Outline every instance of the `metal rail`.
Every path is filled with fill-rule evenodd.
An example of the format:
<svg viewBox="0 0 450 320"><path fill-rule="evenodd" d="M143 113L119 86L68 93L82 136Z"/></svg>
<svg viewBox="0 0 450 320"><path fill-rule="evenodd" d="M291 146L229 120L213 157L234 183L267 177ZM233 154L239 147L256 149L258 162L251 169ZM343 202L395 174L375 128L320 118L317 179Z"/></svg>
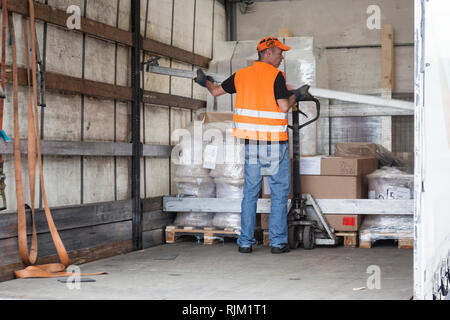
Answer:
<svg viewBox="0 0 450 320"><path fill-rule="evenodd" d="M381 106L410 111L414 111L414 103L406 101L382 98L380 97L365 95L351 93L318 88L310 87L310 93L314 96L329 99L334 99L362 104ZM157 58L153 58L147 63L147 72L164 75L193 79L197 76L196 71L192 71L158 66ZM215 81L219 83L224 81L227 77L217 74L208 73Z"/></svg>
<svg viewBox="0 0 450 320"><path fill-rule="evenodd" d="M314 199L323 214L353 214L376 215L414 215L414 200L382 200L360 199ZM168 212L199 212L232 213L241 213L241 199L196 198L177 196L167 196L163 198L163 211ZM270 199L259 199L257 205L257 213L270 213L271 204ZM314 205L306 194L307 200L306 204L313 207ZM290 199L287 206L290 207Z"/></svg>

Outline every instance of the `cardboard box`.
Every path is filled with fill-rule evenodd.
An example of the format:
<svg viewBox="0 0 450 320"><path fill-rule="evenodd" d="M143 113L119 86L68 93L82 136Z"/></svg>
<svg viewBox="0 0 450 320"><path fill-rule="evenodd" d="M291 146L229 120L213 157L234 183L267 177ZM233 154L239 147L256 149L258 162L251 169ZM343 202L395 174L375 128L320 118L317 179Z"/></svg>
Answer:
<svg viewBox="0 0 450 320"><path fill-rule="evenodd" d="M312 195L316 199L363 199L367 198L367 183L364 176L352 177L354 176L315 176L301 175L301 190L303 194L308 193Z"/></svg>
<svg viewBox="0 0 450 320"><path fill-rule="evenodd" d="M357 176L370 174L378 169L378 162L377 158L373 157L323 157L321 160L321 175L330 176Z"/></svg>
<svg viewBox="0 0 450 320"><path fill-rule="evenodd" d="M300 173L304 175L321 175L322 173L322 166L323 164L322 159L326 156L301 156L300 159ZM291 174L293 174L293 159L291 159Z"/></svg>
<svg viewBox="0 0 450 320"><path fill-rule="evenodd" d="M302 156L300 159L300 173L303 175L316 175L339 176L356 176L369 174L378 169L378 162L377 158L369 156L359 157L331 157L322 155L320 156ZM292 159L291 161L291 169L292 167Z"/></svg>
<svg viewBox="0 0 450 320"><path fill-rule="evenodd" d="M312 157L301 157L302 193L310 193L313 195L331 194L342 195L338 198L362 198L367 198L367 184L363 176L377 170L378 166L378 160L373 157L335 157L316 156ZM261 198L270 198L270 187L267 177L263 177ZM314 175L304 174L304 165L310 169L309 173L321 171L321 175ZM293 198L293 180L291 180L291 190L289 198ZM348 178L354 177L355 179L339 179L339 177ZM330 188L337 189L333 192L329 190ZM328 187L328 182L334 187ZM293 170L291 170L291 176L293 177ZM335 198L333 197L321 197L324 198ZM291 159L291 169L293 164ZM361 177L356 179L357 175Z"/></svg>
<svg viewBox="0 0 450 320"><path fill-rule="evenodd" d="M334 155L337 156L347 157L350 156L368 156L375 157L380 151L381 147L374 143L358 142L349 142L345 143L335 143L335 151Z"/></svg>
<svg viewBox="0 0 450 320"><path fill-rule="evenodd" d="M228 121L233 121L233 113L228 113L210 112L206 112L204 120L204 123L223 122Z"/></svg>
<svg viewBox="0 0 450 320"><path fill-rule="evenodd" d="M335 231L358 231L361 225L362 220L362 216L360 215L324 215L325 219L328 223L329 227L335 229Z"/></svg>

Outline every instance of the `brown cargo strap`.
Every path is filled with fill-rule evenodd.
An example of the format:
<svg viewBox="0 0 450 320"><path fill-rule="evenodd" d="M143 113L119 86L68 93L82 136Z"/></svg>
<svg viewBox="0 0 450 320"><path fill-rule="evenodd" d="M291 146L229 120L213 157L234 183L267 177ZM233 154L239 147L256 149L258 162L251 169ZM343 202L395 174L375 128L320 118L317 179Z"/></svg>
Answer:
<svg viewBox="0 0 450 320"><path fill-rule="evenodd" d="M2 24L2 39L1 62L1 85L3 92L5 92L6 76L6 32L7 10L6 6L7 4L7 0L2 0L2 17L3 15ZM3 203L3 207L0 208L0 210L4 210L7 208L5 190L6 186L4 181L6 177L3 172L3 157L0 153L0 193ZM0 99L0 133L3 133L3 125L4 103L4 97Z"/></svg>
<svg viewBox="0 0 450 320"><path fill-rule="evenodd" d="M15 272L16 278L34 278L65 277L74 275L73 273L65 272L66 268L69 264L69 257L54 223L48 204L44 184L42 159L40 147L39 126L37 104L36 51L36 40L34 6L33 0L29 0L30 27L31 31L32 73L30 77L30 70L27 19L23 17L24 36L26 53L25 54L27 68L28 86L28 163L30 190L32 221L32 237L31 252L28 253L26 222L26 215L22 181L19 124L18 89L18 78L17 57L14 24L12 12L8 12L8 21L11 37L13 77L14 142L14 161L16 188L18 219L18 240L19 252L23 263L29 267ZM38 253L37 238L34 216L35 183L36 171L36 150L38 160L41 188L45 214L54 245L61 263L33 266L36 262ZM82 275L92 275L107 274L103 272L88 274L79 274ZM3 7L5 8L5 0L3 0ZM33 94L31 97L31 89Z"/></svg>

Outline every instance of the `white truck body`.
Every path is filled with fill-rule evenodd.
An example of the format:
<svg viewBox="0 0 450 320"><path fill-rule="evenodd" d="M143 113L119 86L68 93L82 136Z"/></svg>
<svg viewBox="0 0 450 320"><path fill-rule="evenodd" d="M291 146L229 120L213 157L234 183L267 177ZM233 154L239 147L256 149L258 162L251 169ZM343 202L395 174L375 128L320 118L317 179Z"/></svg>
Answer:
<svg viewBox="0 0 450 320"><path fill-rule="evenodd" d="M450 246L450 43L449 39L450 23L450 0L415 0L415 41L416 45L415 64L415 72L416 76L415 85L415 164L415 237L414 260L414 299L444 299L448 278Z"/></svg>

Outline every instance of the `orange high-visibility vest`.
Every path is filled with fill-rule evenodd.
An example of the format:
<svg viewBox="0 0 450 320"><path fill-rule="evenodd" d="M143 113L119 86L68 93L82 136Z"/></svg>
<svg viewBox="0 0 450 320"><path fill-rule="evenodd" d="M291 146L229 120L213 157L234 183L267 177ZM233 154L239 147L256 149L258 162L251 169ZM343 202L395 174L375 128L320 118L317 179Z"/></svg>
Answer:
<svg viewBox="0 0 450 320"><path fill-rule="evenodd" d="M288 114L283 112L279 107L275 98L274 88L274 84L280 70L265 62L255 61L252 66L237 71L235 75L235 81L236 95L233 120L233 136L239 138L252 140L273 141L288 141L287 127L288 123Z"/></svg>

